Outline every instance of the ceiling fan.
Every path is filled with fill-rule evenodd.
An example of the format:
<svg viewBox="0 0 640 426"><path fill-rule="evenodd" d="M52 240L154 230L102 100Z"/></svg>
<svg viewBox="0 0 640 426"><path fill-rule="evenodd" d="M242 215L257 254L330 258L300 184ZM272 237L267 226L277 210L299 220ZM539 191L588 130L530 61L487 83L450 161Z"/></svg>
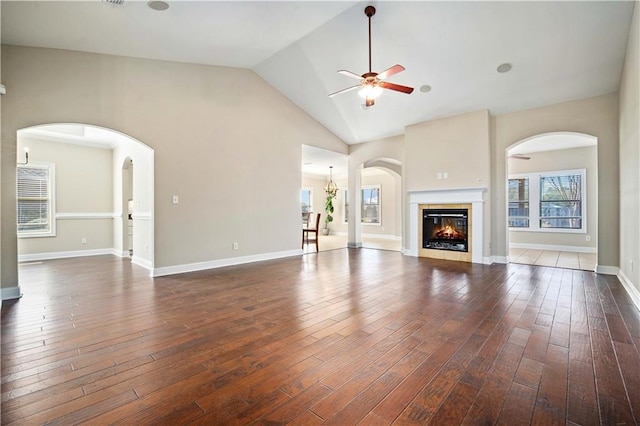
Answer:
<svg viewBox="0 0 640 426"><path fill-rule="evenodd" d="M372 72L371 67L371 17L375 14L376 10L374 6L367 6L363 11L368 18L369 24L369 72L365 73L361 76L346 70L339 70L338 73L355 79L360 80L359 84L330 94L330 97L356 89L360 89L359 95L365 99L365 106L370 107L375 104L375 100L381 93L383 88L408 94L413 92L414 88L383 81L386 79L406 69L401 65L397 64L380 73Z"/></svg>
<svg viewBox="0 0 640 426"><path fill-rule="evenodd" d="M507 156L509 157L507 158L514 159L529 160L531 157L524 154L511 154Z"/></svg>

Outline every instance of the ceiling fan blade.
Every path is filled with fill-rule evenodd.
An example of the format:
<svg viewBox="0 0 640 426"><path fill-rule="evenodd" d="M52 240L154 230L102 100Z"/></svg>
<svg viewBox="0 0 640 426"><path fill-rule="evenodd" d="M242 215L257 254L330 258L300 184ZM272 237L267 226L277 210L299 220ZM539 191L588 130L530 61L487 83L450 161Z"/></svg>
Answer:
<svg viewBox="0 0 640 426"><path fill-rule="evenodd" d="M378 85L383 88L392 90L408 94L412 93L414 89L411 87L409 87L392 83L381 81Z"/></svg>
<svg viewBox="0 0 640 426"><path fill-rule="evenodd" d="M522 154L510 154L512 155L508 155L508 158L513 159L529 160L532 157Z"/></svg>
<svg viewBox="0 0 640 426"><path fill-rule="evenodd" d="M393 66L384 71L377 76L379 79L384 80L396 74L405 70L405 69L402 65L398 64L397 64Z"/></svg>
<svg viewBox="0 0 640 426"><path fill-rule="evenodd" d="M356 79L361 80L362 78L363 77L352 72L345 70L339 70L338 73Z"/></svg>
<svg viewBox="0 0 640 426"><path fill-rule="evenodd" d="M329 97L332 97L336 95L350 91L358 88L362 86L358 85L355 85L357 86L352 86L348 88L343 89L330 94L329 93Z"/></svg>

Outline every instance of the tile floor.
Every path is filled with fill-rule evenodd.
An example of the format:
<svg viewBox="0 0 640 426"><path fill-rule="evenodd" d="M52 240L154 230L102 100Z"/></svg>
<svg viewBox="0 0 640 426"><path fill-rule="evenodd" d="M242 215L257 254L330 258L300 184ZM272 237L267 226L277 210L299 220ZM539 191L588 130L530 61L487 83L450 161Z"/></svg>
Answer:
<svg viewBox="0 0 640 426"><path fill-rule="evenodd" d="M595 271L597 255L594 253L584 253L560 251L542 250L515 248L510 248L509 253L509 259L511 263L525 264L545 266L550 266L562 268L575 269Z"/></svg>

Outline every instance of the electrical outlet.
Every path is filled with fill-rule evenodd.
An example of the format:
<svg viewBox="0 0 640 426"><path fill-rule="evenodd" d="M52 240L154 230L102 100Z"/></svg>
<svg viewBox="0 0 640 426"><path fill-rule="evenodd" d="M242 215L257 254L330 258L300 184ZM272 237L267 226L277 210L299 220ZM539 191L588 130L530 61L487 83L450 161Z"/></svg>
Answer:
<svg viewBox="0 0 640 426"><path fill-rule="evenodd" d="M630 260L630 269L633 273L634 267L634 261L632 260Z"/></svg>
<svg viewBox="0 0 640 426"><path fill-rule="evenodd" d="M443 178L443 176L442 172L437 172L437 179L439 179L439 180Z"/></svg>
<svg viewBox="0 0 640 426"><path fill-rule="evenodd" d="M586 241L589 242L591 241L591 237L590 235L586 235Z"/></svg>
<svg viewBox="0 0 640 426"><path fill-rule="evenodd" d="M179 204L179 199L178 195L173 195L172 199L172 203L175 204Z"/></svg>
<svg viewBox="0 0 640 426"><path fill-rule="evenodd" d="M239 246L240 245L236 242L235 241L232 245L232 249L234 250L238 250Z"/></svg>
<svg viewBox="0 0 640 426"><path fill-rule="evenodd" d="M149 252L149 246L147 245L145 245L145 251L148 252Z"/></svg>
<svg viewBox="0 0 640 426"><path fill-rule="evenodd" d="M83 244L87 244L88 241L86 237L82 237L81 239L81 243Z"/></svg>
<svg viewBox="0 0 640 426"><path fill-rule="evenodd" d="M443 172L442 174L442 178L444 179L448 179L448 172Z"/></svg>

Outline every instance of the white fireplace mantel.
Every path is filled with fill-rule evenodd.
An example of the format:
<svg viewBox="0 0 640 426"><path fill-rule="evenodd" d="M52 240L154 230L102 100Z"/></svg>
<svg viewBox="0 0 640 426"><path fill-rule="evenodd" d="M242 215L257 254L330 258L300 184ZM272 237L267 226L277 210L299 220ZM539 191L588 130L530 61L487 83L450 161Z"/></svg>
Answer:
<svg viewBox="0 0 640 426"><path fill-rule="evenodd" d="M483 242L484 219L483 218L484 202L483 195L487 188L481 187L476 188L443 189L427 190L413 190L407 191L409 208L409 219L408 238L404 253L411 256L418 256L418 249L420 241L418 221L421 216L419 210L419 205L424 204L472 204L471 226L472 240L471 254L473 263L484 263Z"/></svg>

